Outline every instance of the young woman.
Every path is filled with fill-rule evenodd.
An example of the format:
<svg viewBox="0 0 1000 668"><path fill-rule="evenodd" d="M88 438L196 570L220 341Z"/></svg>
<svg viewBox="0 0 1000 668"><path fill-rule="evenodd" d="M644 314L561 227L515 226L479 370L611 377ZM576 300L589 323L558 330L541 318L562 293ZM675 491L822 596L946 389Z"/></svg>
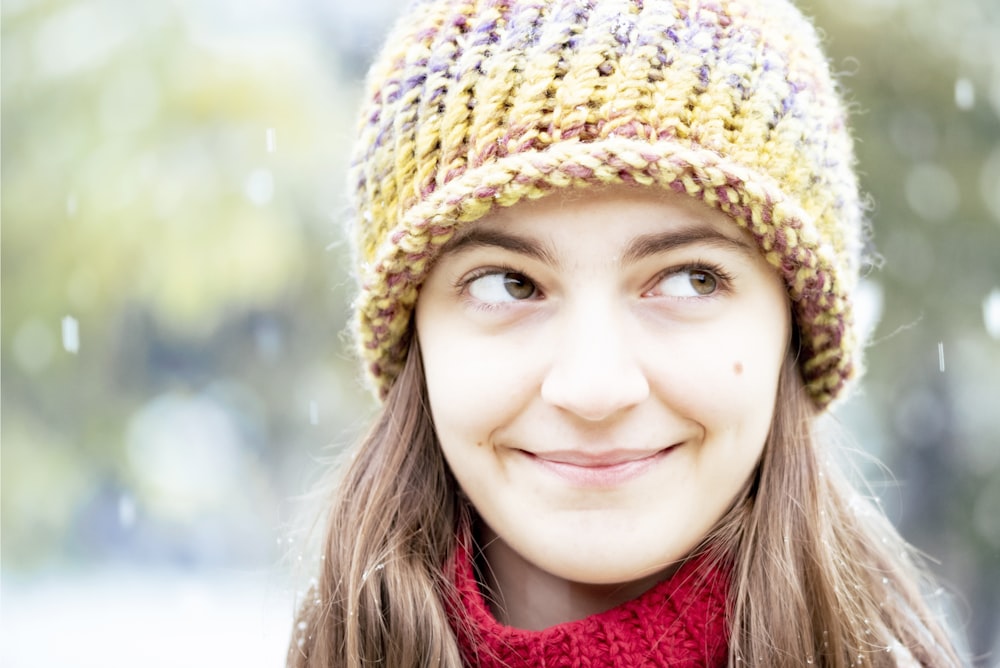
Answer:
<svg viewBox="0 0 1000 668"><path fill-rule="evenodd" d="M384 407L345 469L330 505L319 582L300 608L288 666L959 666L946 630L921 598L921 575L889 522L845 482L828 447L815 442L811 423L858 376L860 349L850 310L861 258L863 218L845 113L812 27L784 0L422 0L401 20L371 72L351 176L357 212L354 226L361 290L356 306L358 346Z"/></svg>

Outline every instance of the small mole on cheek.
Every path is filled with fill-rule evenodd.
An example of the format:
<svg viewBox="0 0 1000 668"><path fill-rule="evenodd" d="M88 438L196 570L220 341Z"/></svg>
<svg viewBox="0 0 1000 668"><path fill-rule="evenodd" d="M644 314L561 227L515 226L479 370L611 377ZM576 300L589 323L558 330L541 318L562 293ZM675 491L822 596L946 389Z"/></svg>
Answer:
<svg viewBox="0 0 1000 668"><path fill-rule="evenodd" d="M741 375L743 371L743 366L742 362L738 361L737 360L734 364L733 369L736 375Z"/></svg>

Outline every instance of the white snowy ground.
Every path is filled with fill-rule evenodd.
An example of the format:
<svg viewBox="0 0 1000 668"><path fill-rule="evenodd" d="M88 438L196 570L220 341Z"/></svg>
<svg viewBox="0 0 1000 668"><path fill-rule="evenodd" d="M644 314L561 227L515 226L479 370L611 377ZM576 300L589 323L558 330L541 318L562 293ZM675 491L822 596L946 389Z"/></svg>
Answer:
<svg viewBox="0 0 1000 668"><path fill-rule="evenodd" d="M101 572L75 575L60 574L24 580L5 572L0 583L0 665L4 668L199 668L203 667L276 668L283 666L292 621L293 595L279 575L254 573L166 573L162 574Z"/></svg>

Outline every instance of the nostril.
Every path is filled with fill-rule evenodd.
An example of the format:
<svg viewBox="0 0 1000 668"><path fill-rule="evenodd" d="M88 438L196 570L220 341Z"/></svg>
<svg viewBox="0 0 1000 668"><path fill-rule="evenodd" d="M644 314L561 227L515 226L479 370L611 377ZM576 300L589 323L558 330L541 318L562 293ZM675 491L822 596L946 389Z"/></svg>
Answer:
<svg viewBox="0 0 1000 668"><path fill-rule="evenodd" d="M600 421L642 402L649 396L649 385L645 376L637 365L619 366L615 367L583 364L574 369L554 368L545 378L542 385L542 397L546 402L575 414L589 421Z"/></svg>

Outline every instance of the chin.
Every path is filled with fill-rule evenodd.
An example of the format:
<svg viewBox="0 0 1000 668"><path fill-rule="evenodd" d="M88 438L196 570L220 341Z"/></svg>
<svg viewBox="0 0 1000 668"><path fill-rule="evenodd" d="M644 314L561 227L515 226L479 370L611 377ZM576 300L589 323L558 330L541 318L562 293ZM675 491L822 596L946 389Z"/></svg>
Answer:
<svg viewBox="0 0 1000 668"><path fill-rule="evenodd" d="M585 585L601 586L625 584L652 579L657 580L666 577L676 569L679 560L659 560L629 561L628 556L616 554L597 559L590 555L581 563L579 553L567 556L566 560L555 563L551 563L551 567L541 566L560 579Z"/></svg>

